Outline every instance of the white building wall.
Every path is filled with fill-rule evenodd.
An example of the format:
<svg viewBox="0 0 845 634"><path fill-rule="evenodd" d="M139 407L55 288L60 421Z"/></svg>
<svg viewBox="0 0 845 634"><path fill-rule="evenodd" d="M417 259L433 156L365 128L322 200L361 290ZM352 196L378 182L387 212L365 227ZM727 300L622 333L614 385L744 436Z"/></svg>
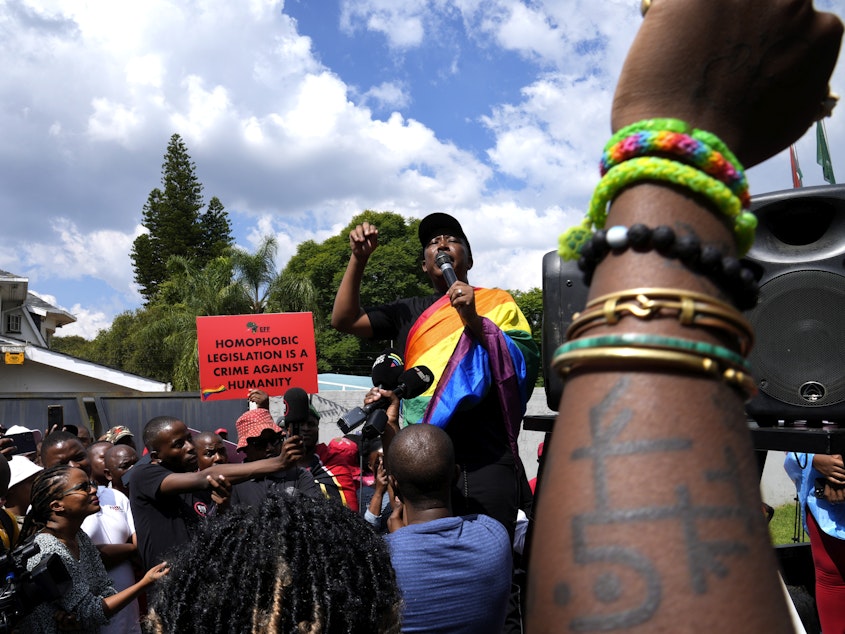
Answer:
<svg viewBox="0 0 845 634"><path fill-rule="evenodd" d="M112 383L71 373L28 361L21 365L7 365L0 360L0 390L5 393L24 392L120 392L122 388Z"/></svg>

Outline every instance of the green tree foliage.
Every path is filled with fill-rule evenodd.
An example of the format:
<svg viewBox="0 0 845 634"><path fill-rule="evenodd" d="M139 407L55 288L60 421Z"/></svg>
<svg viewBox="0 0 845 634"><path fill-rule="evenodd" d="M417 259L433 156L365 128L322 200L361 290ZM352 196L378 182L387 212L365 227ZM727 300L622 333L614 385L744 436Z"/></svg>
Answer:
<svg viewBox="0 0 845 634"><path fill-rule="evenodd" d="M527 291L513 290L515 291L509 291L531 326L532 336L539 348L542 338L543 304L542 289L535 287Z"/></svg>
<svg viewBox="0 0 845 634"><path fill-rule="evenodd" d="M196 321L197 316L208 316L241 314L249 312L250 300L242 284L235 280L232 260L226 257L217 257L201 267L193 260L172 255L167 264L168 277L162 286L154 308L159 316L143 330L148 340L157 342L173 362L171 380L175 389L181 391L195 391L199 389L199 376Z"/></svg>
<svg viewBox="0 0 845 634"><path fill-rule="evenodd" d="M278 248L277 242L274 236L265 236L255 253L251 254L244 250L236 247L228 252L234 268L235 278L242 286L250 301L250 312L256 314L264 312L267 304L267 300L273 286L279 276L275 268L275 260Z"/></svg>
<svg viewBox="0 0 845 634"><path fill-rule="evenodd" d="M200 217L200 251L194 255L200 263L205 263L215 258L225 255L233 243L231 224L228 215L219 199L215 195L209 202L207 209Z"/></svg>
<svg viewBox="0 0 845 634"><path fill-rule="evenodd" d="M364 342L356 338L338 333L330 325L330 318L336 292L350 257L348 234L355 226L365 221L377 225L379 232L379 246L368 263L361 288L361 301L364 306L388 302L402 297L427 295L431 292L431 285L420 264L421 249L417 236L418 221L406 219L392 212L365 211L353 218L340 234L329 238L320 244L313 241L302 242L282 273L281 282L273 287L268 304L273 310L301 308L311 305L310 310L315 313L315 323L319 370L359 374L369 374L373 357L384 349L384 342ZM300 301L308 295L308 302ZM310 287L303 281L310 280Z"/></svg>
<svg viewBox="0 0 845 634"><path fill-rule="evenodd" d="M421 249L417 236L418 221L390 212L365 211L353 218L341 232L321 243L307 241L300 244L295 255L280 274L275 273L276 240L272 237L266 237L253 255L239 249L225 248L225 255L204 260L179 255L169 258L156 294L144 308L119 315L108 330L101 331L92 343L73 337L53 339L55 349L129 372L171 383L177 391L199 389L196 326L196 316L239 314L254 312L313 312L319 371L369 375L373 359L385 348L385 341L370 342L337 332L329 324L336 292L350 257L348 234L357 225L366 220L379 228L379 246L367 265L361 289L361 299L364 306L376 305L411 296L425 296L432 292L430 281L421 268ZM534 288L527 291L510 291L530 323L535 341L540 345L543 309L541 289ZM228 219L214 200L208 207L221 211L216 218L228 227ZM136 249L151 246L151 241L138 239Z"/></svg>
<svg viewBox="0 0 845 634"><path fill-rule="evenodd" d="M160 346L149 340L145 333L145 328L157 319L159 311L155 306L122 313L115 318L110 328L101 330L94 339L71 351L67 349L63 351L74 356L127 372L165 382L172 382L173 358ZM59 342L60 347L64 346L64 342Z"/></svg>
<svg viewBox="0 0 845 634"><path fill-rule="evenodd" d="M219 200L215 197L211 199L206 212L200 213L203 207L202 186L196 176L196 167L188 153L187 148L179 135L175 133L169 141L162 169L162 189L156 188L151 191L142 211L142 224L149 231L135 239L131 254L136 282L140 287L142 295L148 303L154 299L161 285L167 278L167 261L172 256L194 258L200 266L221 255L233 242L228 216Z"/></svg>
<svg viewBox="0 0 845 634"><path fill-rule="evenodd" d="M542 349L543 300L542 289L535 287L527 291L514 290L510 292L531 326L532 337L537 345L538 349ZM543 384L543 372L538 372L537 385L539 386Z"/></svg>
<svg viewBox="0 0 845 634"><path fill-rule="evenodd" d="M74 357L85 358L86 351L91 342L87 340L83 337L78 335L63 337L53 336L51 343L51 349L57 352L63 353Z"/></svg>

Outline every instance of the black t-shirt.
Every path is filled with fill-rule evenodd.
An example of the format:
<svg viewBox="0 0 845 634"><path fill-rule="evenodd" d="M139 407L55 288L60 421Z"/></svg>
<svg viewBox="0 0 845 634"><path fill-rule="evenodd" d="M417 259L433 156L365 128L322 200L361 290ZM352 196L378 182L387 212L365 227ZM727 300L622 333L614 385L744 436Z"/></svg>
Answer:
<svg viewBox="0 0 845 634"><path fill-rule="evenodd" d="M421 314L441 297L443 293L435 293L425 297L415 297L399 299L391 303L365 309L370 321L374 339L391 340L404 358L406 341L410 329Z"/></svg>
<svg viewBox="0 0 845 634"><path fill-rule="evenodd" d="M242 505L255 507L261 504L271 492L295 490L308 497L317 498L323 497L314 479L308 471L297 467L275 472L264 477L248 480L234 485L230 502L231 506Z"/></svg>
<svg viewBox="0 0 845 634"><path fill-rule="evenodd" d="M202 518L206 517L212 505L210 495L205 491L177 494L163 494L160 490L161 481L174 472L158 464L148 463L135 465L131 470L133 472L130 491L130 502L136 529L138 548L145 570L164 560L166 552L188 541L192 531Z"/></svg>

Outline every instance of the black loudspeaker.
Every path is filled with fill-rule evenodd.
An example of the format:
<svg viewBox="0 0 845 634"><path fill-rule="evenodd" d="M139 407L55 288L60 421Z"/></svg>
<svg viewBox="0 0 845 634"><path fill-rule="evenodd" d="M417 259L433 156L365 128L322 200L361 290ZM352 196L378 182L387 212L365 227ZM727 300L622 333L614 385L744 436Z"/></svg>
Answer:
<svg viewBox="0 0 845 634"><path fill-rule="evenodd" d="M788 424L802 420L815 427L825 422L845 424L845 186L834 185L794 189L755 197L752 206L759 222L754 245L745 260L759 277L760 297L756 307L744 313L755 328L756 342L749 358L760 393L746 405L747 414L762 426L773 426L781 419Z"/></svg>
<svg viewBox="0 0 845 634"><path fill-rule="evenodd" d="M584 309L589 288L583 283L583 275L574 261L563 261L555 251L544 254L543 263L543 288L542 362L547 406L557 412L563 388L563 382L550 366L556 348L564 342L566 330L571 323L573 315Z"/></svg>

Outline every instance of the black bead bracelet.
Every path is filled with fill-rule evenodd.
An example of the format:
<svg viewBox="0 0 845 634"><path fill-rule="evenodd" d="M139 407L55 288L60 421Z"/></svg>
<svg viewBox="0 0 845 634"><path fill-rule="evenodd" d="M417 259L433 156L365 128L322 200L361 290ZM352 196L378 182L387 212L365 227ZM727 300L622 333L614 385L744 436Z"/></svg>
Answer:
<svg viewBox="0 0 845 634"><path fill-rule="evenodd" d="M740 310L748 310L756 305L759 293L758 282L752 270L735 257L723 255L721 249L713 245L702 245L698 237L690 234L678 237L670 226L662 225L653 229L639 223L628 227L618 226L596 231L581 249L578 266L584 275L584 282L589 285L596 267L610 252L621 253L630 248L640 252L655 251L668 258L677 259L693 272L703 275L712 281L727 295Z"/></svg>

